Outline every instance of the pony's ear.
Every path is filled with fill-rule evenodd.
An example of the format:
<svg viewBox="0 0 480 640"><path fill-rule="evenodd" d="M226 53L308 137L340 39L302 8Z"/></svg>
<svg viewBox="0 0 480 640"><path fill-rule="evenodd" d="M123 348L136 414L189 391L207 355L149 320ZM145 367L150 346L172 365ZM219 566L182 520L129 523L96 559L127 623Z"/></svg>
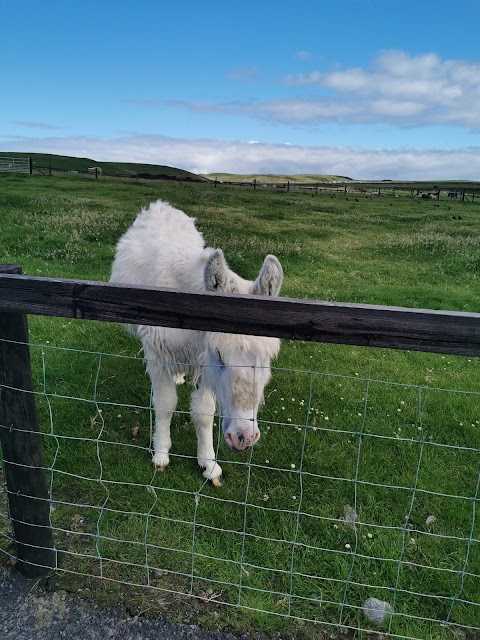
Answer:
<svg viewBox="0 0 480 640"><path fill-rule="evenodd" d="M228 272L228 268L222 249L215 249L210 255L207 261L204 272L204 277L205 287L207 291L216 292L227 292Z"/></svg>
<svg viewBox="0 0 480 640"><path fill-rule="evenodd" d="M252 289L252 294L266 296L278 296L283 280L283 269L278 259L273 255L267 255L261 269L258 277L254 283Z"/></svg>

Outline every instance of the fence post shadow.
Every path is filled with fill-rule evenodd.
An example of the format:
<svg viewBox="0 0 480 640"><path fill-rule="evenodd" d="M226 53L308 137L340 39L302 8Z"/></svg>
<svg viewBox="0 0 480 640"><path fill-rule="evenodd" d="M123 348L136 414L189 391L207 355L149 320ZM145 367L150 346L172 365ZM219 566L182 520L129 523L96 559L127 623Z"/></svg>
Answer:
<svg viewBox="0 0 480 640"><path fill-rule="evenodd" d="M35 578L51 575L57 566L57 557L50 520L50 497L47 485L43 459L42 436L40 432L35 399L28 341L27 319L25 314L14 312L0 312L0 443L2 448L10 518L12 522L17 558L16 568L26 577ZM0 265L0 273L21 273L21 267L14 265Z"/></svg>

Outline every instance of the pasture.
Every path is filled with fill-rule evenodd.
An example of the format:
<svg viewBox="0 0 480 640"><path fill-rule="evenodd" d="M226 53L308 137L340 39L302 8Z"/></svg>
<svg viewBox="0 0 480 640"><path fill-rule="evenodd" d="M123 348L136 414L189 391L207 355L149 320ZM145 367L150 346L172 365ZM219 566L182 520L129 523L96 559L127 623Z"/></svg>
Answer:
<svg viewBox="0 0 480 640"><path fill-rule="evenodd" d="M456 638L461 627L479 628L480 527L477 519L480 434L480 366L475 358L284 341L258 419L262 437L252 451L231 453L218 437L218 456L228 481L220 490L204 483L195 459L195 436L187 411L187 390L180 387L180 407L173 421L171 465L161 474L153 472L148 453L151 415L150 389L137 343L117 325L30 316L29 323L38 407L45 438L45 453L54 504L52 515L63 571L78 584L80 573L99 598L126 599L135 611L162 614L215 626L271 630L322 638L340 626L370 629L359 607L370 596L391 602L395 614L379 629L399 638ZM280 258L285 274L282 294L287 297L480 312L478 204L474 203L256 190L251 191L199 184L127 182L116 179L0 175L0 262L21 264L26 274L107 281L116 242L144 205L160 197L195 217L208 245L221 247L231 268L246 278L254 278L267 252ZM195 595L197 599L181 600L181 594ZM12 552L3 537L0 548Z"/></svg>

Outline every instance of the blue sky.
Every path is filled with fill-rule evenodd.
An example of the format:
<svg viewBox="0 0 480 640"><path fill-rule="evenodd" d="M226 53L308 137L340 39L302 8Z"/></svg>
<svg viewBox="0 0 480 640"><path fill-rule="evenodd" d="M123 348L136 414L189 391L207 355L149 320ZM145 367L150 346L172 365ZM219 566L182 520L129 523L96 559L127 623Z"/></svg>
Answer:
<svg viewBox="0 0 480 640"><path fill-rule="evenodd" d="M0 39L2 55L0 70L0 151L30 151L89 157L98 161L113 160L164 164L198 172L272 173L328 173L363 179L480 179L480 51L477 34L480 15L479 0L415 0L343 0L339 2L208 1L84 0L0 1Z"/></svg>

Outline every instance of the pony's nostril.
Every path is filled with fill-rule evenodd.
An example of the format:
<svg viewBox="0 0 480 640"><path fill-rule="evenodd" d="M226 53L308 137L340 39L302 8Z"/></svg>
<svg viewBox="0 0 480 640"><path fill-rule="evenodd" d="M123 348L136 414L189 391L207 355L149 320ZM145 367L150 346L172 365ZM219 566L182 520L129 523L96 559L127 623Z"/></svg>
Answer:
<svg viewBox="0 0 480 640"><path fill-rule="evenodd" d="M232 437L228 432L224 437L226 442L230 449L237 451L237 448L234 443Z"/></svg>

